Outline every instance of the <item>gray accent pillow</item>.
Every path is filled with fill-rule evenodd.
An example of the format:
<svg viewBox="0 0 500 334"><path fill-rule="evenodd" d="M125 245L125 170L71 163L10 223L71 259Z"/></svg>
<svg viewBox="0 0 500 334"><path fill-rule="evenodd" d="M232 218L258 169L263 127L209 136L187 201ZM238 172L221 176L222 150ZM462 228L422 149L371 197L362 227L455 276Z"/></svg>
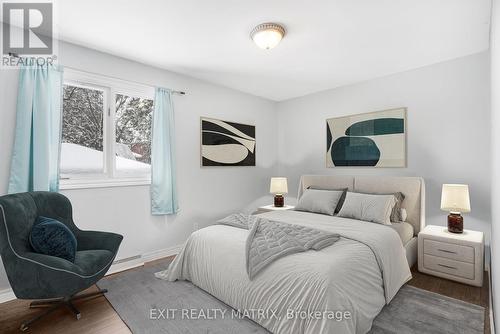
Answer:
<svg viewBox="0 0 500 334"><path fill-rule="evenodd" d="M295 210L300 211L304 211L323 214L329 215L333 216L338 203L344 191L323 190L313 189L306 189L300 198L296 206L295 205Z"/></svg>
<svg viewBox="0 0 500 334"><path fill-rule="evenodd" d="M310 186L306 189L324 190L331 191L341 191L343 192L339 200L334 212L336 214L339 212L345 200L346 194L348 190L348 188L334 189L323 188L316 186Z"/></svg>
<svg viewBox="0 0 500 334"><path fill-rule="evenodd" d="M396 203L396 198L393 194L389 195L365 194L361 193L347 192L345 201L338 215L339 217L350 218L366 221L387 225L391 225L391 213Z"/></svg>
<svg viewBox="0 0 500 334"><path fill-rule="evenodd" d="M405 221L402 216L402 204L405 198L404 194L400 192L397 192L392 195L394 195L396 199L396 203L391 213L391 214L390 218L391 222L396 222Z"/></svg>

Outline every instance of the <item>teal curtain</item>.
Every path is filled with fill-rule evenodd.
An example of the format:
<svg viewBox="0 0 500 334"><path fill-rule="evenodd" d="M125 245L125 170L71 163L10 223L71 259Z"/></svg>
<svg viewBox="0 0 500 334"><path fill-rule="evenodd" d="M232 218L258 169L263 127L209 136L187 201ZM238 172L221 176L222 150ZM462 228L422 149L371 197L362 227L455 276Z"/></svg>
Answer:
<svg viewBox="0 0 500 334"><path fill-rule="evenodd" d="M8 194L29 191L58 191L59 185L59 169L61 134L62 108L61 104L62 94L63 73L62 68L53 66L42 66L34 65L20 68L17 102L17 108L15 137L11 165Z"/></svg>
<svg viewBox="0 0 500 334"><path fill-rule="evenodd" d="M164 215L173 214L179 211L177 196L175 150L174 115L172 100L172 91L164 88L155 88L155 95L152 136L151 179L151 202L152 200L151 210L153 215Z"/></svg>

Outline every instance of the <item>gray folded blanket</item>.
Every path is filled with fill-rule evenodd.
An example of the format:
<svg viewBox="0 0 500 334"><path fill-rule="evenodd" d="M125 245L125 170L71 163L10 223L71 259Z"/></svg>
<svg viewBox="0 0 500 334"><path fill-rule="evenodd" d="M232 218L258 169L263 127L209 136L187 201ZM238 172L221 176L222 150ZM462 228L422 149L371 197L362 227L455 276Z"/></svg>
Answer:
<svg viewBox="0 0 500 334"><path fill-rule="evenodd" d="M274 261L285 256L292 254L306 251L311 249L316 250L320 250L335 243L340 237L338 234L328 232L303 226L268 220L255 215L233 214L217 222L219 224L250 230L246 243L246 267L249 278L251 279L265 267Z"/></svg>

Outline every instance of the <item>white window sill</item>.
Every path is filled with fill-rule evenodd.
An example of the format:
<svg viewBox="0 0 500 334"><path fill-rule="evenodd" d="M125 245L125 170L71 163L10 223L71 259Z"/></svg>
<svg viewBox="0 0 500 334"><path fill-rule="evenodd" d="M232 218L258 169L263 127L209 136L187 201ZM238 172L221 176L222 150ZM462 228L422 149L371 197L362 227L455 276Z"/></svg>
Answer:
<svg viewBox="0 0 500 334"><path fill-rule="evenodd" d="M62 190L82 189L101 188L123 187L134 186L148 186L151 184L151 180L148 178L116 178L112 179L61 179L59 188Z"/></svg>

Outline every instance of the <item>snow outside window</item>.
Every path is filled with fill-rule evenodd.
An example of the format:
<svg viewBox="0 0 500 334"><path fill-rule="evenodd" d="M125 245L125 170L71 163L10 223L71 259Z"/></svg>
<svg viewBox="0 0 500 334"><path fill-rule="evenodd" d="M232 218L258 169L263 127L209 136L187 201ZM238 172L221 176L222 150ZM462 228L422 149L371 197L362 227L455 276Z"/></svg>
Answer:
<svg viewBox="0 0 500 334"><path fill-rule="evenodd" d="M142 184L150 184L151 156L151 136L154 88L140 84L78 71L66 70L63 91L63 118L60 169L61 189Z"/></svg>

